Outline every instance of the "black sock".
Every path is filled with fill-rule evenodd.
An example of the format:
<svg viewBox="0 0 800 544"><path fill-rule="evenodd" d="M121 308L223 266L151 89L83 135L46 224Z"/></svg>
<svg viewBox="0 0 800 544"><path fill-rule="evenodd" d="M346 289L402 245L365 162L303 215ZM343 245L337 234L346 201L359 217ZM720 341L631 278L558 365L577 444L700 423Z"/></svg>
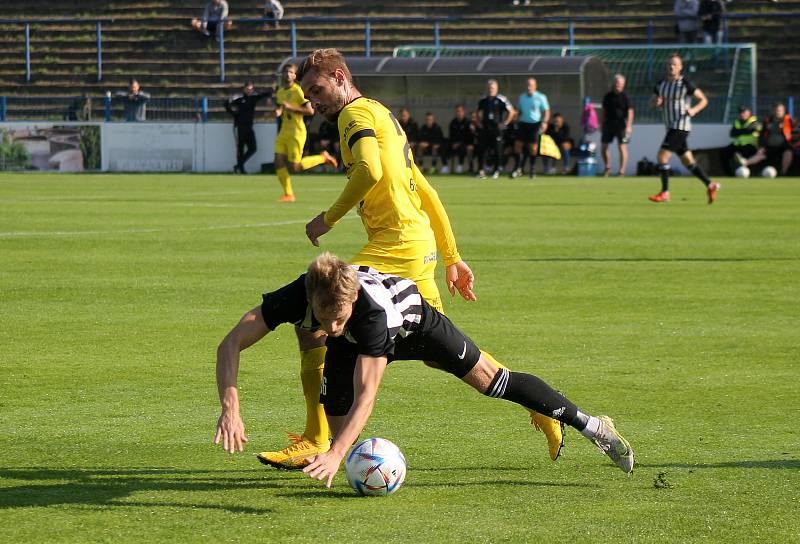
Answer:
<svg viewBox="0 0 800 544"><path fill-rule="evenodd" d="M667 164L659 164L657 167L660 173L662 185L662 192L669 192L669 178L671 171L671 167Z"/></svg>
<svg viewBox="0 0 800 544"><path fill-rule="evenodd" d="M586 427L586 416L580 413L576 405L539 378L530 374L509 371L508 369L500 368L484 394L496 398L502 398L516 403L562 422L575 428L581 430Z"/></svg>
<svg viewBox="0 0 800 544"><path fill-rule="evenodd" d="M701 167L696 163L689 167L690 171L708 187L712 181L710 179Z"/></svg>

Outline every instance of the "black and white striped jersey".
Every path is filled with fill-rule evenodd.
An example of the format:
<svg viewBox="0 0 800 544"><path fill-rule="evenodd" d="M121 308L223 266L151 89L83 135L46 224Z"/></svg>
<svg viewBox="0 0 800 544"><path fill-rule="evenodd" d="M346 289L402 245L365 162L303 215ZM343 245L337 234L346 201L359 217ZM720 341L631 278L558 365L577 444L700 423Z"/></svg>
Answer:
<svg viewBox="0 0 800 544"><path fill-rule="evenodd" d="M370 267L356 267L360 288L353 312L345 327L344 337L350 342L356 344L360 354L372 356L392 355L395 343L421 328L423 313L423 300L415 283L408 279L380 273ZM283 323L291 323L301 328L311 331L319 330L319 323L313 315L305 290L305 273L293 282L275 291L264 294L261 309L266 324L271 331Z"/></svg>
<svg viewBox="0 0 800 544"><path fill-rule="evenodd" d="M687 111L691 105L691 98L697 88L686 78L682 76L675 80L664 79L655 86L654 91L657 96L663 97L662 111L664 121L666 128L687 131L691 131L691 118L688 114Z"/></svg>

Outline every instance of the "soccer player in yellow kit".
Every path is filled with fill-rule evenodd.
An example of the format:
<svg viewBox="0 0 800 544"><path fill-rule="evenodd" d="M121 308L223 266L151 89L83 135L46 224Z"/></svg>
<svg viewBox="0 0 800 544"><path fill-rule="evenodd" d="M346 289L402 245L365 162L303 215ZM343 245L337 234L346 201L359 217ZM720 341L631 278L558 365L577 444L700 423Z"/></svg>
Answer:
<svg viewBox="0 0 800 544"><path fill-rule="evenodd" d="M315 50L304 62L300 72L301 83L315 110L332 122L338 122L343 160L347 171L348 183L334 204L307 224L306 232L313 245L319 245L318 238L327 232L351 209L356 206L368 235L368 244L349 262L413 280L425 300L440 312L444 310L434 278L438 245L444 260L448 290L453 296L456 288L465 300L475 300L472 271L459 255L447 215L436 192L415 165L406 136L393 114L380 103L362 96L354 86L343 56L334 49ZM259 453L258 458L264 463L281 468L298 469L307 465L309 458L328 449L329 434L324 409L318 401L326 350L324 334L313 335L296 327L301 353L301 377L307 409L306 428L302 435L289 434L293 444L281 451ZM532 411L532 423L546 434L552 460L556 459L563 444L563 433L559 422ZM489 354L483 355L501 367Z"/></svg>
<svg viewBox="0 0 800 544"><path fill-rule="evenodd" d="M284 192L280 202L294 202L295 198L289 172L299 172L326 163L336 168L338 164L336 159L325 150L320 155L302 156L307 134L306 126L303 117L315 114L313 108L305 97L301 88L296 81L296 64L286 64L282 70L280 88L275 92L276 105L276 115L280 117L280 129L275 142L275 161L276 173Z"/></svg>

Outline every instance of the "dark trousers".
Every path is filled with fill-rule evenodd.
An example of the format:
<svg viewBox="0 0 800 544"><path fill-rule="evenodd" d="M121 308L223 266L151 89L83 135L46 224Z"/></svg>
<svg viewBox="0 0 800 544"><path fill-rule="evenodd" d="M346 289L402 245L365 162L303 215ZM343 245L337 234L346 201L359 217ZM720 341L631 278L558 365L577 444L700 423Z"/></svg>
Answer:
<svg viewBox="0 0 800 544"><path fill-rule="evenodd" d="M252 126L235 126L235 132L237 148L237 166L243 169L245 163L257 150L255 134Z"/></svg>

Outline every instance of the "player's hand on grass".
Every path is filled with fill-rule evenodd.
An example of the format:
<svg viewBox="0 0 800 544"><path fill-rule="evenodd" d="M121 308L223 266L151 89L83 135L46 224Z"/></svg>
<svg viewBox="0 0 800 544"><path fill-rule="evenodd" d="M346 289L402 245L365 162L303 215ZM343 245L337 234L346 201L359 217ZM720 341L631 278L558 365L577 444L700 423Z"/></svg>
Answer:
<svg viewBox="0 0 800 544"><path fill-rule="evenodd" d="M309 465L303 468L303 472L309 475L310 477L321 481L327 479L326 483L326 487L330 488L334 477L338 470L344 457L330 449L329 451L319 454L314 457Z"/></svg>
<svg viewBox="0 0 800 544"><path fill-rule="evenodd" d="M229 453L233 453L236 451L242 452L244 449L244 445L248 440L244 428L244 423L238 412L234 413L230 411L223 411L218 420L216 433L214 439L214 444L218 444L222 441L223 450Z"/></svg>
<svg viewBox="0 0 800 544"><path fill-rule="evenodd" d="M332 229L324 222L325 212L323 211L306 225L306 235L314 246L319 247L319 242L318 238Z"/></svg>
<svg viewBox="0 0 800 544"><path fill-rule="evenodd" d="M452 297L454 297L456 288L463 299L474 302L477 298L473 291L474 281L474 276L469 266L463 260L446 267L446 281L448 289Z"/></svg>

